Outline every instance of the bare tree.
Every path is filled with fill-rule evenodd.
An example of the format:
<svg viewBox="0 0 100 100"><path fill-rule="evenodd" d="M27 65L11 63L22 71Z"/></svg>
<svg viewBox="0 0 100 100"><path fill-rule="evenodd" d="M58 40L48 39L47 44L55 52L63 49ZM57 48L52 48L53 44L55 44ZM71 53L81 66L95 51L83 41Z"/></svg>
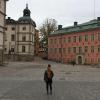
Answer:
<svg viewBox="0 0 100 100"><path fill-rule="evenodd" d="M48 17L43 23L41 27L40 28L41 35L40 46L43 46L41 47L45 48L46 52L48 51L48 35L52 32L56 30L57 30L57 21L56 20L51 18L52 19L48 19Z"/></svg>

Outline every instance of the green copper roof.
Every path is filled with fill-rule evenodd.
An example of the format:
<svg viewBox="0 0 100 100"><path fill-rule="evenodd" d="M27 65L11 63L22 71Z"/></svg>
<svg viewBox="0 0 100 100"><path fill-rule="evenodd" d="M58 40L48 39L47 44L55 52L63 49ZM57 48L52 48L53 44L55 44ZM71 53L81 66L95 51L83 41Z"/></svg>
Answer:
<svg viewBox="0 0 100 100"><path fill-rule="evenodd" d="M22 16L24 17L20 17L18 20L19 23L30 23L34 26L36 27L36 23L28 16Z"/></svg>
<svg viewBox="0 0 100 100"><path fill-rule="evenodd" d="M31 12L28 8L28 4L26 4L26 7L23 11L23 17L20 17L18 20L19 23L29 23L33 25L35 27L36 27L36 23L32 20L30 16Z"/></svg>
<svg viewBox="0 0 100 100"><path fill-rule="evenodd" d="M24 20L29 20L30 22L31 18L28 16L24 16L22 17L21 17L18 19L19 21Z"/></svg>
<svg viewBox="0 0 100 100"><path fill-rule="evenodd" d="M93 20L92 20L88 22L81 24L76 25L78 26L73 26L62 28L61 30L57 30L54 32L50 33L50 37L52 35L67 34L70 33L83 31L91 29L100 28L100 20L95 20L97 19Z"/></svg>

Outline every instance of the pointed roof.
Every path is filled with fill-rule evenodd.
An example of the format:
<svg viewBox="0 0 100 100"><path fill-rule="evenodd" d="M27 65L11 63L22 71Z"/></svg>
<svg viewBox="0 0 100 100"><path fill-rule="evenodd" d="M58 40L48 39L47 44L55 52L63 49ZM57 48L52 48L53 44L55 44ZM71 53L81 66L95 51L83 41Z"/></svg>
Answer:
<svg viewBox="0 0 100 100"><path fill-rule="evenodd" d="M30 16L31 14L31 12L28 8L28 4L26 4L26 7L23 11L23 17L20 17L18 20L19 23L29 23L33 25L35 27L36 27L36 23L34 22Z"/></svg>
<svg viewBox="0 0 100 100"><path fill-rule="evenodd" d="M26 4L26 7L23 12L23 16L30 16L31 12L28 8L28 4Z"/></svg>

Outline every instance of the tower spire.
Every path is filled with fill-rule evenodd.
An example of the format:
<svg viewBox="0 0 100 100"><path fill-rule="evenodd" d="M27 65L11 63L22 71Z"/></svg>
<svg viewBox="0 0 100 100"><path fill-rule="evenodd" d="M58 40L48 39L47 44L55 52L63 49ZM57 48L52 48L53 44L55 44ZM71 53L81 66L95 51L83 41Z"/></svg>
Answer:
<svg viewBox="0 0 100 100"><path fill-rule="evenodd" d="M31 13L29 9L28 8L28 4L26 4L26 7L23 12L23 16L30 16L30 12Z"/></svg>
<svg viewBox="0 0 100 100"><path fill-rule="evenodd" d="M28 8L28 3L26 3L26 8Z"/></svg>

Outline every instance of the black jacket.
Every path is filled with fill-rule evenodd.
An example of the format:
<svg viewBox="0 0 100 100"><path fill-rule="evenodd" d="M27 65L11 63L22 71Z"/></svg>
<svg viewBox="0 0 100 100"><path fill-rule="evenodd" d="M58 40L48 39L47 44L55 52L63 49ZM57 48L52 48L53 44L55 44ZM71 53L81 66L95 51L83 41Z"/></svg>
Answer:
<svg viewBox="0 0 100 100"><path fill-rule="evenodd" d="M51 78L48 78L48 76L47 69L44 74L44 81L47 82L52 82L52 79L54 75L53 71L51 71Z"/></svg>

